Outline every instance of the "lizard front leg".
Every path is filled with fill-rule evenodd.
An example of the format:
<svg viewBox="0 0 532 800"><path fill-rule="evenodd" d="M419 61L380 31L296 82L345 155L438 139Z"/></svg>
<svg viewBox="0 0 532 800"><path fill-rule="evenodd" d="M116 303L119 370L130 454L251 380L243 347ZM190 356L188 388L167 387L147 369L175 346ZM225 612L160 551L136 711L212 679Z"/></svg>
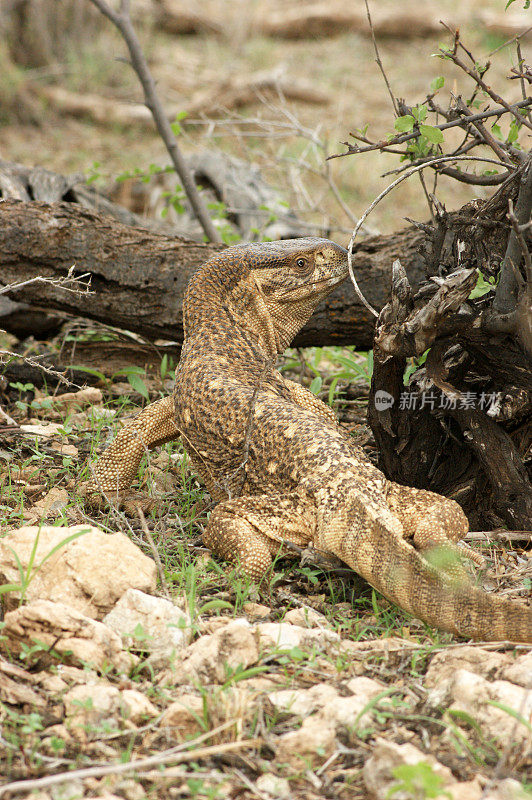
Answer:
<svg viewBox="0 0 532 800"><path fill-rule="evenodd" d="M175 422L174 403L173 397L169 396L151 404L120 430L115 438L91 469L92 477L84 484L79 487L80 493L91 505L100 505L102 494L122 502L127 498L131 483L136 476L141 459L146 450L179 438L179 430Z"/></svg>
<svg viewBox="0 0 532 800"><path fill-rule="evenodd" d="M233 563L239 563L243 572L254 581L260 582L272 565L272 560L283 548L283 543L288 542L304 547L313 541L316 529L316 507L313 501L303 493L295 492L285 495L263 495L242 497L220 503L213 511L203 537L205 544L218 556Z"/></svg>

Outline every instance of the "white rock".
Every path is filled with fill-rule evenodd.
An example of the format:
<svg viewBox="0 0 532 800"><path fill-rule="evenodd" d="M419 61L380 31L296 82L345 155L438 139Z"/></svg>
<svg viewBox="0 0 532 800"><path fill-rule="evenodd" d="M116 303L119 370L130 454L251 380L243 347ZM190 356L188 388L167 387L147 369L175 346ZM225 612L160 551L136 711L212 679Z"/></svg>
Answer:
<svg viewBox="0 0 532 800"><path fill-rule="evenodd" d="M243 610L247 617L248 617L253 621L265 618L271 613L271 608L265 605L250 601L248 601L243 604Z"/></svg>
<svg viewBox="0 0 532 800"><path fill-rule="evenodd" d="M136 724L140 724L148 719L158 715L158 710L144 694L134 689L125 689L121 691L122 716Z"/></svg>
<svg viewBox="0 0 532 800"><path fill-rule="evenodd" d="M163 715L160 722L160 728L168 727L177 729L181 739L184 739L195 734L202 729L202 722L204 715L204 704L203 700L199 695L187 694L180 697L168 706Z"/></svg>
<svg viewBox="0 0 532 800"><path fill-rule="evenodd" d="M73 687L64 697L65 711L67 719L67 724L75 737L82 740L87 738L95 739L101 736L102 728L109 726L115 729L120 728L122 720L127 720L135 724L141 724L147 720L156 716L158 712L151 702L141 693L135 690L125 690L121 691L115 686L99 684Z"/></svg>
<svg viewBox="0 0 532 800"><path fill-rule="evenodd" d="M55 660L54 652L60 655L62 661L83 665L88 664L99 670L112 666L119 672L128 672L137 661L136 657L123 651L120 637L107 626L86 616L62 603L56 603L46 600L38 600L28 605L19 607L5 615L3 632L9 651L17 655L21 652L23 644L42 643L46 648L50 648L49 659Z"/></svg>
<svg viewBox="0 0 532 800"><path fill-rule="evenodd" d="M79 800L84 797L85 792L82 781L79 779L70 779L50 788L50 792L52 800Z"/></svg>
<svg viewBox="0 0 532 800"><path fill-rule="evenodd" d="M452 800L482 800L483 796L483 785L479 780L475 779L470 781L453 783L448 785L445 790L448 794Z"/></svg>
<svg viewBox="0 0 532 800"><path fill-rule="evenodd" d="M435 655L431 660L424 682L426 688L433 690L430 694L430 703L436 705L447 705L449 690L456 671L460 669L465 669L487 678L498 677L498 673L503 667L512 663L509 657L505 654L494 652L475 646L467 646L457 649L443 650Z"/></svg>
<svg viewBox="0 0 532 800"><path fill-rule="evenodd" d="M29 510L24 512L23 519L28 525L32 525L33 523L47 519L54 519L61 515L65 509L69 501L69 496L67 490L58 487L54 487L48 491L46 495L35 503Z"/></svg>
<svg viewBox="0 0 532 800"><path fill-rule="evenodd" d="M33 424L24 424L20 425L20 430L28 436L32 438L36 436L47 438L56 435L60 435L64 428L63 424L48 422L43 423L38 421Z"/></svg>
<svg viewBox="0 0 532 800"><path fill-rule="evenodd" d="M526 796L523 791L523 786L518 781L508 778L499 782L489 790L487 794L482 796L482 800L525 800Z"/></svg>
<svg viewBox="0 0 532 800"><path fill-rule="evenodd" d="M223 627L212 634L203 636L183 651L183 661L178 671L178 678L182 681L198 682L202 684L211 683L222 683L228 678L228 671L233 671L239 666L246 668L257 662L259 656L256 640L250 625L245 619L239 619Z"/></svg>
<svg viewBox="0 0 532 800"><path fill-rule="evenodd" d="M125 646L130 647L140 640L141 647L151 653L150 662L152 666L165 667L171 663L174 654L188 645L192 635L190 617L168 599L146 594L136 589L130 588L124 594L112 610L104 617L103 622L121 636ZM141 637L137 638L134 633L139 625L142 630Z"/></svg>
<svg viewBox="0 0 532 800"><path fill-rule="evenodd" d="M293 689L276 691L269 693L268 698L274 707L287 713L305 717L328 704L339 699L344 700L339 696L337 691L330 685L325 683L320 683L306 690L301 690Z"/></svg>
<svg viewBox="0 0 532 800"><path fill-rule="evenodd" d="M277 760L282 763L287 763L299 769L304 769L322 763L333 754L336 745L335 728L332 723L312 715L304 720L300 729L286 733L278 738L275 747Z"/></svg>
<svg viewBox="0 0 532 800"><path fill-rule="evenodd" d="M329 628L330 624L325 616L308 606L301 607L292 609L285 614L283 621L288 623L306 628Z"/></svg>
<svg viewBox="0 0 532 800"><path fill-rule="evenodd" d="M529 723L532 718L532 693L507 681L497 680L491 682L462 668L455 675L450 688L450 709L466 712L481 726L484 736L495 739L503 748L509 740L525 746L530 739L530 733L526 725L520 722L510 713L490 704L490 700L502 704L521 716Z"/></svg>
<svg viewBox="0 0 532 800"><path fill-rule="evenodd" d="M532 650L519 656L507 666L502 669L500 677L505 680L509 681L525 688L529 688L532 684Z"/></svg>
<svg viewBox="0 0 532 800"><path fill-rule="evenodd" d="M291 797L292 794L288 780L284 778L279 777L272 773L265 773L258 778L255 783L257 788L261 793L266 794L278 800L284 800Z"/></svg>
<svg viewBox="0 0 532 800"><path fill-rule="evenodd" d="M393 773L396 768L404 764L413 765L423 762L428 763L432 769L442 780L442 786L446 789L448 785L454 783L454 778L450 770L435 759L432 755L424 753L410 743L399 745L378 737L375 743L370 758L365 762L363 770L364 783L371 797L377 800L388 800L391 788L400 782ZM398 791L392 795L394 800L411 800L412 794L402 791Z"/></svg>
<svg viewBox="0 0 532 800"><path fill-rule="evenodd" d="M89 617L99 618L109 611L128 588L136 588L148 592L154 591L156 583L156 564L122 533L106 534L97 528L79 525L71 527L24 527L10 533L0 540L0 582L17 583L19 576L15 552L24 569L28 568L35 541L38 536L31 582L26 591L26 601L45 599L63 603ZM19 594L15 592L4 595L9 608L18 605ZM75 534L81 535L61 547L61 542ZM45 562L44 560L55 547L59 548Z"/></svg>
<svg viewBox="0 0 532 800"><path fill-rule="evenodd" d="M302 648L309 647L315 647L322 648L329 644L340 642L340 637L335 632L328 630L306 628L290 624L286 622L278 623L267 623L260 623L255 626L259 634L261 648L276 648L280 650L290 650L296 647Z"/></svg>
<svg viewBox="0 0 532 800"><path fill-rule="evenodd" d="M356 726L366 726L371 720L371 710L361 715L362 712L371 700L385 689L383 685L367 677L361 676L350 680L347 684L353 696L335 698L327 703L320 712L320 716L329 719L338 727L354 728Z"/></svg>

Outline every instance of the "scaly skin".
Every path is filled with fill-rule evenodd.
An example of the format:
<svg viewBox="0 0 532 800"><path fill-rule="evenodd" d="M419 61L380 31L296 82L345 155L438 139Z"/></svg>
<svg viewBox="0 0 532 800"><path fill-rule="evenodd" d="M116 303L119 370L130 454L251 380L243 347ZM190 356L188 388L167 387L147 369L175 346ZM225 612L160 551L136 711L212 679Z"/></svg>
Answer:
<svg viewBox="0 0 532 800"><path fill-rule="evenodd" d="M206 263L190 281L184 304L185 342L177 371L174 396L149 406L121 432L96 465L95 479L88 491L126 492L145 448L181 436L193 465L218 503L203 536L208 546L221 557L236 562L253 578L261 581L285 541L304 546L311 544L342 559L381 593L407 611L438 628L476 639L532 642L532 608L491 596L469 584L459 560L455 542L467 532L467 520L458 505L440 495L391 483L339 427L330 409L304 388L284 378L275 368L275 362L321 301L347 274L347 251L327 240L311 238L229 248Z"/></svg>

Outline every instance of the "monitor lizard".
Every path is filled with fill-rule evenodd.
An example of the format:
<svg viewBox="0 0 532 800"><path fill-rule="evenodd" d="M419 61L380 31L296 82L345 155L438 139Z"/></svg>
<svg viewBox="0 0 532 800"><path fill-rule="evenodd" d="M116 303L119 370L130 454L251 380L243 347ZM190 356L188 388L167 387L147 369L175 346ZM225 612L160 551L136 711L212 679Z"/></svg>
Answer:
<svg viewBox="0 0 532 800"><path fill-rule="evenodd" d="M285 542L334 554L400 607L437 628L474 639L532 642L532 607L486 593L471 583L459 559L457 542L468 530L468 521L457 502L427 491L392 483L339 426L331 409L304 387L284 377L276 368L276 361L319 304L347 274L347 251L326 239L306 238L229 247L206 262L190 280L184 302L185 341L176 374L174 395L151 404L121 430L96 465L84 495L127 493L145 449L180 437L195 469L216 502L204 534L204 541L217 556L241 564L242 571L259 582L265 575Z"/></svg>

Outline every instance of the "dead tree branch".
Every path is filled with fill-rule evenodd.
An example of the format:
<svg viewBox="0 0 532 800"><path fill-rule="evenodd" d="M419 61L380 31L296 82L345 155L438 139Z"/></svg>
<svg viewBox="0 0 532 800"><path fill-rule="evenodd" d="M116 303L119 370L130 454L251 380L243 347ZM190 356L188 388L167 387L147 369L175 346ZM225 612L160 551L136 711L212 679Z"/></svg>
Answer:
<svg viewBox="0 0 532 800"><path fill-rule="evenodd" d="M500 273L500 277L493 305L494 310L501 314L509 313L516 309L518 284L518 271L520 262L523 255L523 251L519 236L513 228L508 239L507 247ZM518 198L516 203L514 216L518 226L528 224L532 211L532 157L529 157L529 161L522 174Z"/></svg>

